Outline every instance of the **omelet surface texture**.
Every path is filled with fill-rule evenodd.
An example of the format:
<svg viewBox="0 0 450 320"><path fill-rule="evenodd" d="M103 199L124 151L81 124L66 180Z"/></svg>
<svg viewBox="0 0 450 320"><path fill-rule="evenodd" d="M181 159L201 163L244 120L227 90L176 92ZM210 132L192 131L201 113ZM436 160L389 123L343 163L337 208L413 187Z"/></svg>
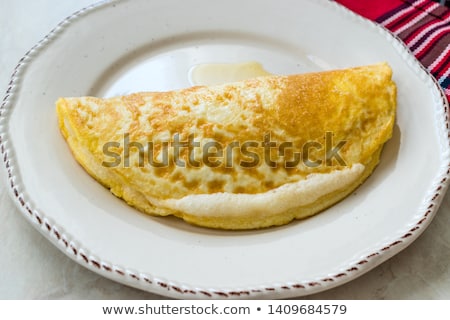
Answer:
<svg viewBox="0 0 450 320"><path fill-rule="evenodd" d="M370 175L376 166L384 143L391 137L395 121L396 103L396 88L390 67L385 63L340 70L285 76L269 76L215 86L201 86L167 92L145 92L105 99L92 97L60 98L56 103L60 129L76 159L90 175L132 206L151 215L174 215L196 225L225 229L252 229L285 224L294 219L303 218L320 212L348 195Z"/></svg>

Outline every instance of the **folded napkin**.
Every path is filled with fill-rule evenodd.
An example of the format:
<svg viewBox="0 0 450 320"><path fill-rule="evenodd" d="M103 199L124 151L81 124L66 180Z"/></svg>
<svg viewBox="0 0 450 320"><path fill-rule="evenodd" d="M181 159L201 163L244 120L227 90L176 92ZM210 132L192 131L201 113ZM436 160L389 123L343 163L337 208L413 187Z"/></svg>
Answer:
<svg viewBox="0 0 450 320"><path fill-rule="evenodd" d="M437 80L444 90L448 100L450 101L450 9L430 0L335 0L340 4L365 17L380 24L389 30L404 42L415 56L431 73Z"/></svg>

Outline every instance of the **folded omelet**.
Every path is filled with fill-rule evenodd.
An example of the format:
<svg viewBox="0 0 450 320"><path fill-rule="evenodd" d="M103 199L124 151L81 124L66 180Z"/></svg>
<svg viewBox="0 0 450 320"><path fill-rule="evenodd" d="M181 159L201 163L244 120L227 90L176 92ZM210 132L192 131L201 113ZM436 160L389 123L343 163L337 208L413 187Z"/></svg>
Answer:
<svg viewBox="0 0 450 320"><path fill-rule="evenodd" d="M314 215L344 198L362 183L372 172L378 163L383 145L392 135L396 110L396 87L393 81L391 68L385 63L325 72L283 76L268 76L216 86L199 86L170 92L145 92L105 99L91 97L61 98L56 102L60 128L74 156L86 171L115 195L141 211L158 216L174 215L196 225L225 229L252 229L285 224L293 220Z"/></svg>

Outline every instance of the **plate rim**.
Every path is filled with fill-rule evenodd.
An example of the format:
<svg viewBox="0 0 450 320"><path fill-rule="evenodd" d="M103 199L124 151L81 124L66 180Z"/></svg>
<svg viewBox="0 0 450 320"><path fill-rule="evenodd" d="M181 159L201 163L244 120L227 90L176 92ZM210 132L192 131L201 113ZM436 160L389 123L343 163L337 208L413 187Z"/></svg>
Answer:
<svg viewBox="0 0 450 320"><path fill-rule="evenodd" d="M26 187L20 180L20 171L15 162L15 152L8 145L12 144L8 124L22 76L28 64L51 42L57 38L74 21L93 11L98 10L122 0L103 0L82 8L64 19L20 59L12 74L4 97L0 106L0 155L6 175L7 189L17 208L34 227L67 256L81 265L105 277L133 287L170 297L190 299L262 298L277 298L303 296L336 287L366 273L410 245L430 224L437 211L450 183L450 125L448 113L449 103L442 89L436 80L416 58L401 40L382 26L360 16L334 1L321 1L320 5L328 6L340 16L357 22L375 30L385 37L421 80L432 80L428 86L438 90L440 96L433 97L442 100L443 110L434 112L437 117L436 124L441 126L440 130L447 133L446 141L440 141L441 155L439 173L432 180L432 188L428 189L429 199L422 204L423 212L414 225L406 233L363 258L346 266L342 272L303 282L263 284L257 287L235 288L204 288L178 282L174 279L165 279L104 261L99 257L93 255L55 221L48 218L45 213L34 209L30 202Z"/></svg>

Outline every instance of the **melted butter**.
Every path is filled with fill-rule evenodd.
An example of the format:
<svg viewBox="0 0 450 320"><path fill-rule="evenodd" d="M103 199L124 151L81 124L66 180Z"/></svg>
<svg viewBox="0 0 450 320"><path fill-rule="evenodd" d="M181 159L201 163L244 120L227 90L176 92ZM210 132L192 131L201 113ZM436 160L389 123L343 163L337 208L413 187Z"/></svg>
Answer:
<svg viewBox="0 0 450 320"><path fill-rule="evenodd" d="M256 62L235 63L215 63L199 64L192 67L190 71L189 78L192 85L215 85L244 80L261 76L266 76L273 75L264 69L261 63Z"/></svg>

